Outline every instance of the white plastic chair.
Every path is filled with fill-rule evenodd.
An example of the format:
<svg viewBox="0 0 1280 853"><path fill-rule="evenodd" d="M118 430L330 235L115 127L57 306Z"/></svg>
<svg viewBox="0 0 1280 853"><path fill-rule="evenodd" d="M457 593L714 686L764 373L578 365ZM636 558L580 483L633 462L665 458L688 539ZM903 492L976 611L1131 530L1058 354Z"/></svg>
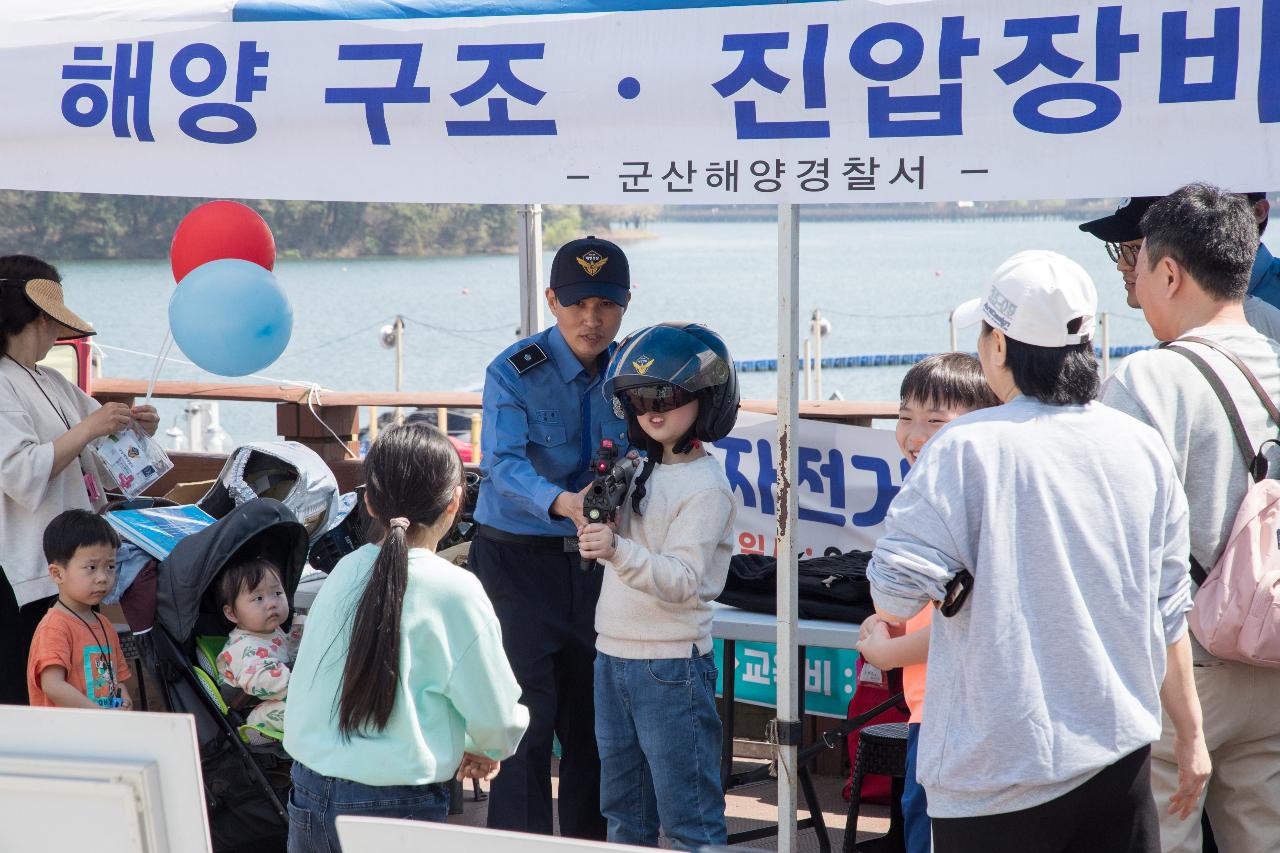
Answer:
<svg viewBox="0 0 1280 853"><path fill-rule="evenodd" d="M344 853L422 853L425 849L435 853L581 853L585 851L652 851L646 848L574 839L418 821L350 816L339 816L335 822Z"/></svg>

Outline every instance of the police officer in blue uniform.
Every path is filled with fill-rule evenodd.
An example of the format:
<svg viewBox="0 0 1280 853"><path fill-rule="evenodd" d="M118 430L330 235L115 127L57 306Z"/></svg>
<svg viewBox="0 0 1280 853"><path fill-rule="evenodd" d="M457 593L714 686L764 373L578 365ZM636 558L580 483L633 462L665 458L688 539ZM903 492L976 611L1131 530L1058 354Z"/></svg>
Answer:
<svg viewBox="0 0 1280 853"><path fill-rule="evenodd" d="M1280 307L1280 260L1274 257L1266 245L1260 242L1251 272L1249 286L1247 292L1249 296L1257 296L1275 307ZM1266 192L1247 193L1247 199L1253 207L1260 235L1264 233L1268 223L1270 206Z"/></svg>
<svg viewBox="0 0 1280 853"><path fill-rule="evenodd" d="M553 734L561 744L558 797L560 833L565 836L603 840L607 829L599 808L599 761L594 734L593 675L595 634L594 613L601 582L600 570L584 572L577 551L576 530L583 525L583 492L591 481L590 462L602 439L612 439L625 453L628 431L600 390L630 293L628 260L618 246L589 236L564 245L555 256L545 297L557 324L506 349L488 367L483 393L482 482L475 513L478 529L468 560L492 601L502 627L504 645L530 715L530 726L516 754L507 760L492 783L488 812L488 827L549 834L553 831L550 768Z"/></svg>

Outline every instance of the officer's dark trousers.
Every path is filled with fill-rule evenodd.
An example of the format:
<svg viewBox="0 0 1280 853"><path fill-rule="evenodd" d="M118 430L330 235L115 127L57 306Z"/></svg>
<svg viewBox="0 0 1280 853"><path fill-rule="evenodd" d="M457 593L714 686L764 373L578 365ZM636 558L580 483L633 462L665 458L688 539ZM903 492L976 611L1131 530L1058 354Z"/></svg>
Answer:
<svg viewBox="0 0 1280 853"><path fill-rule="evenodd" d="M548 834L553 832L550 766L553 735L561 742L558 797L560 834L568 837L604 840L607 828L599 807L600 765L594 734L593 676L595 634L594 614L601 583L601 568L584 574L577 553L493 541L480 534L473 542L468 563L482 583L499 617L507 656L522 690L521 702L529 709L530 725L515 755L502 762L500 773L491 784L488 827Z"/></svg>

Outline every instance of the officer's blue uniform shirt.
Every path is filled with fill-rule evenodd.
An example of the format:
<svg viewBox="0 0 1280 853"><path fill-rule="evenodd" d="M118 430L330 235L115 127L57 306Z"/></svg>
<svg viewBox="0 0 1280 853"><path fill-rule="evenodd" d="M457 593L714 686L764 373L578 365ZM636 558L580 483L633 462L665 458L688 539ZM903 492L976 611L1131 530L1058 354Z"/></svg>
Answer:
<svg viewBox="0 0 1280 853"><path fill-rule="evenodd" d="M614 439L622 453L628 447L626 422L616 417L600 388L615 343L600 356L597 373L593 378L583 367L556 326L511 345L488 366L484 387L481 470L484 476L474 517L479 523L515 534L574 536L577 530L571 520L550 517L550 507L561 491L578 492L592 480L589 466L602 438Z"/></svg>
<svg viewBox="0 0 1280 853"><path fill-rule="evenodd" d="M1280 261L1273 257L1271 253L1265 245L1260 244L1251 273L1248 294L1258 297L1276 307L1280 307Z"/></svg>

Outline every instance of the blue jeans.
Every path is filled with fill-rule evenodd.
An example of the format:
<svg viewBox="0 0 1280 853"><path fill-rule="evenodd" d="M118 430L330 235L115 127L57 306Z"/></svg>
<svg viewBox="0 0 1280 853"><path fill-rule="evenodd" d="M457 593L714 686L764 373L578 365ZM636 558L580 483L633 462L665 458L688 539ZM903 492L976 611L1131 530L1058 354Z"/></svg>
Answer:
<svg viewBox="0 0 1280 853"><path fill-rule="evenodd" d="M716 667L712 654L699 656L694 648L691 657L675 659L624 659L597 652L595 663L595 728L601 763L601 810L607 820L609 842L657 847L660 826L676 848L687 850L726 843L725 800L719 776L722 728L715 704Z"/></svg>
<svg viewBox="0 0 1280 853"><path fill-rule="evenodd" d="M907 754L904 786L901 802L904 821L905 846L907 853L928 853L932 849L930 820L927 813L927 800L925 790L916 780L917 750L921 724L909 724L908 729Z"/></svg>
<svg viewBox="0 0 1280 853"><path fill-rule="evenodd" d="M446 786L438 783L421 785L389 786L373 786L318 774L295 760L291 773L293 786L287 806L289 818L288 853L341 853L334 821L339 814L445 822L448 810L448 794Z"/></svg>

